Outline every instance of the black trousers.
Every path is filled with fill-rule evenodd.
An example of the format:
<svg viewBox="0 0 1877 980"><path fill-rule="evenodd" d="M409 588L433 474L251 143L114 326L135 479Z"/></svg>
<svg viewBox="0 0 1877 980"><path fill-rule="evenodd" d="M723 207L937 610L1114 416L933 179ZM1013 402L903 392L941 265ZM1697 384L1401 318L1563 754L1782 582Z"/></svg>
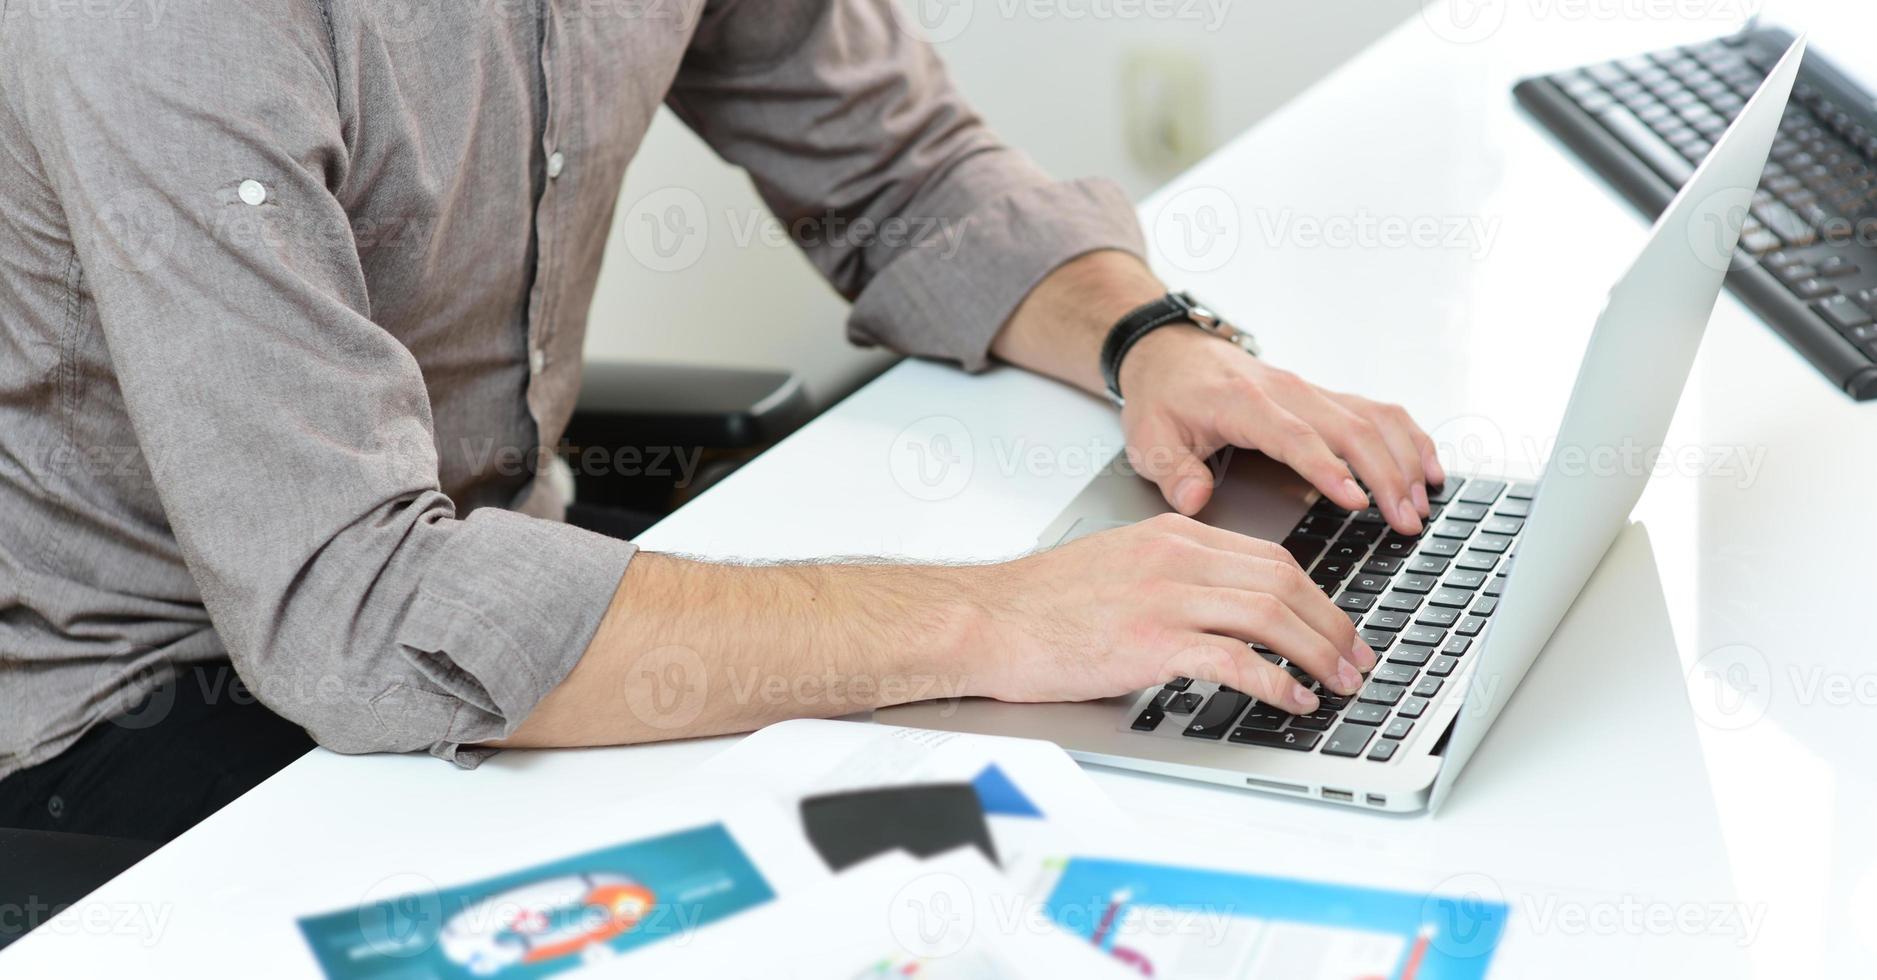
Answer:
<svg viewBox="0 0 1877 980"><path fill-rule="evenodd" d="M229 663L221 662L182 668L146 703L123 717L97 725L59 756L0 780L0 827L56 831L166 843L313 748L315 743L302 729L265 708L239 681Z"/></svg>

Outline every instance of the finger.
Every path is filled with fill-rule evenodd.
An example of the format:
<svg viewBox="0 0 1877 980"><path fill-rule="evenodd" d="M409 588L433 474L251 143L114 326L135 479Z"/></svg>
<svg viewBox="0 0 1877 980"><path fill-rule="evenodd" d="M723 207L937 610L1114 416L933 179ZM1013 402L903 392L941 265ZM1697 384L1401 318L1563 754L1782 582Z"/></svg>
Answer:
<svg viewBox="0 0 1877 980"><path fill-rule="evenodd" d="M1214 550L1249 557L1296 564L1294 556L1286 549L1276 543L1242 534L1194 520L1182 518L1173 518L1169 515L1167 526L1172 532Z"/></svg>
<svg viewBox="0 0 1877 980"><path fill-rule="evenodd" d="M1286 671L1253 652L1245 642L1225 636L1195 633L1186 647L1168 661L1171 674L1218 682L1244 692L1259 700L1298 714L1314 713L1321 705L1320 699Z"/></svg>
<svg viewBox="0 0 1877 980"><path fill-rule="evenodd" d="M1306 621L1283 597L1269 593L1217 587L1192 589L1185 599L1186 610L1195 628L1261 644L1299 666L1330 689L1344 695L1356 693L1361 684L1360 671L1348 660L1353 640L1336 644L1317 626ZM1331 607L1346 626L1348 619Z"/></svg>
<svg viewBox="0 0 1877 980"><path fill-rule="evenodd" d="M1424 476L1429 486L1440 487L1446 483L1446 473L1439 460L1437 448L1430 436L1416 424L1412 426L1410 436L1416 448L1420 458Z"/></svg>
<svg viewBox="0 0 1877 980"><path fill-rule="evenodd" d="M1221 424L1222 434L1235 445L1258 450L1287 465L1339 506L1347 510L1361 510L1369 505L1369 497L1355 480L1349 469L1310 424L1261 393L1247 398L1241 408L1226 415Z"/></svg>
<svg viewBox="0 0 1877 980"><path fill-rule="evenodd" d="M1127 450L1129 462L1137 473L1155 482L1167 502L1180 514L1191 516L1204 507L1211 497L1214 486L1214 476L1205 461L1217 447L1189 444L1169 425L1148 423L1139 434L1129 437Z"/></svg>
<svg viewBox="0 0 1877 980"><path fill-rule="evenodd" d="M1358 414L1363 414L1378 428L1401 474L1413 507L1423 520L1432 515L1426 491L1425 475L1421 453L1413 441L1411 433L1417 430L1405 411L1398 406L1357 399Z"/></svg>
<svg viewBox="0 0 1877 980"><path fill-rule="evenodd" d="M1304 571L1293 563L1268 560L1248 559L1230 563L1235 567L1196 569L1197 584L1218 585L1253 592L1264 592L1278 597L1312 629L1327 640L1339 656L1361 673L1372 669L1378 658L1374 650L1362 640L1353 622ZM1325 664L1323 669L1334 670L1335 664Z"/></svg>
<svg viewBox="0 0 1877 980"><path fill-rule="evenodd" d="M1393 528L1402 534L1417 535L1422 531L1421 515L1411 495L1408 483L1380 428L1367 418L1325 399L1323 407L1332 416L1325 419L1322 429L1330 446L1346 460L1368 485L1378 507ZM1415 473L1415 482L1419 484L1419 474Z"/></svg>

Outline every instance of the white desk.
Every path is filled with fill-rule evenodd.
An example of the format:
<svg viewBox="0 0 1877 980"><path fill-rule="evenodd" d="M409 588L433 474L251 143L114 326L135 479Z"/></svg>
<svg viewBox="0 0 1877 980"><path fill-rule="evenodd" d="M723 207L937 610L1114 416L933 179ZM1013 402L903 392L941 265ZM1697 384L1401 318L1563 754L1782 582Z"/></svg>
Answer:
<svg viewBox="0 0 1877 980"><path fill-rule="evenodd" d="M1437 818L1392 818L1106 771L1095 776L1174 857L1209 855L1227 865L1402 887L1496 890L1515 914L1498 962L1499 976L1862 974L1877 946L1877 860L1866 843L1877 790L1869 755L1877 668L1867 615L1868 488L1877 485L1877 408L1851 404L1730 297L1722 299L1670 438L1671 447L1721 447L1736 456L1658 477L1611 555ZM1324 382L1407 403L1461 464L1530 471L1554 427L1601 295L1643 235L1644 223L1514 110L1508 88L1518 75L1715 35L1727 27L1560 14L1602 6L1485 5L1511 15L1489 39L1456 45L1418 17L1146 203L1142 215L1158 241L1209 200L1240 244L1231 263L1210 271L1162 253L1162 272L1259 330L1270 356ZM309 755L4 953L5 976L315 975L292 920L306 911L349 906L413 873L452 882L610 841L607 818L724 745L718 741L604 750L505 754L471 774L427 758ZM645 536L649 548L773 558L853 553L979 559L1020 552L1118 444L1116 421L1101 402L1009 370L972 378L928 364L903 364ZM1454 248L1367 240L1331 247L1310 235L1365 219L1479 225ZM972 468L926 485L909 472L910 443L946 431ZM1708 668L1719 664L1746 694L1723 698Z"/></svg>

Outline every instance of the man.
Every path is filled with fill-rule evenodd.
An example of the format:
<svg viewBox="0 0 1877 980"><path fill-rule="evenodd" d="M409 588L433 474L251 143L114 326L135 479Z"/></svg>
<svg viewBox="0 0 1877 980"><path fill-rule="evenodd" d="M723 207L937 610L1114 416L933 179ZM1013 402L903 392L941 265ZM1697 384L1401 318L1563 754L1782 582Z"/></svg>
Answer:
<svg viewBox="0 0 1877 980"><path fill-rule="evenodd" d="M716 565L655 554L559 522L565 506L547 479L490 463L557 443L577 392L584 321L624 169L661 101L753 178L789 226L954 228L963 243L954 253L933 237L801 235L810 258L853 301L852 336L979 370L996 358L1100 393L1102 342L1119 320L1169 291L1146 270L1130 204L1104 181L1051 182L984 128L885 0L700 0L640 5L541 0L393 4L372 0L191 0L143 10L6 0L0 47L0 145L7 167L0 227L0 684L0 822L162 840L241 793L315 741L340 752L424 751L469 767L498 747L606 744L747 730L790 715L865 710L907 685L852 685L858 700L776 705L737 698L750 677L944 678L944 690L1016 700L1098 698L1185 674L1206 674L1300 712L1316 697L1245 647L1266 642L1338 692L1352 691L1374 654L1280 548L1174 516L998 566ZM1398 408L1321 390L1203 331L1179 325L1145 334L1118 363L1129 449L1180 513L1195 513L1212 493L1205 457L1226 444L1259 449L1291 465L1342 507L1376 505L1398 531L1417 533L1440 472L1429 441ZM688 672L671 711L629 710L653 669ZM230 662L261 701L236 696L217 664Z"/></svg>

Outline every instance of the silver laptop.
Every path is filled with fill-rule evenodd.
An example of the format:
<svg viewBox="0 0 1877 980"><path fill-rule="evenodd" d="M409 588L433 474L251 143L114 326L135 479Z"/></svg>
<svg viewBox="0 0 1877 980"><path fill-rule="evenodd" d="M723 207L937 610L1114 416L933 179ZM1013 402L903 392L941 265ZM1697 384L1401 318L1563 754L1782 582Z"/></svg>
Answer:
<svg viewBox="0 0 1877 980"><path fill-rule="evenodd" d="M1436 809L1627 518L1647 479L1646 467L1613 476L1559 463L1577 450L1662 443L1717 297L1792 87L1806 40L1798 38L1655 225L1639 256L1612 289L1586 350L1549 465L1536 485L1456 476L1434 496L1441 510L1419 537L1396 535L1375 512L1349 513L1322 499L1294 474L1256 454L1238 453L1202 520L1286 545L1382 656L1358 694L1344 699L1322 690L1323 709L1298 717L1206 680L1183 678L1123 697L1080 703L925 702L876 712L876 720L889 724L1052 740L1084 762L1389 811ZM1167 510L1156 488L1118 468L1098 478L1068 506L1039 541L1047 546ZM1288 667L1277 654L1252 644L1246 652Z"/></svg>

